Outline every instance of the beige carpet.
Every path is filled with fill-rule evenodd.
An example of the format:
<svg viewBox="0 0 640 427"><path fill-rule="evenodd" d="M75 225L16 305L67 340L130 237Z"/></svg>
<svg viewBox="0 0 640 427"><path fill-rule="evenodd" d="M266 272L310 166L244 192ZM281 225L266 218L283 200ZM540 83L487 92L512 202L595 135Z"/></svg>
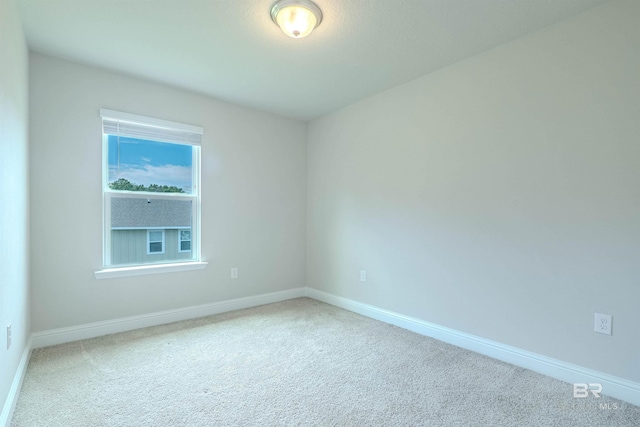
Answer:
<svg viewBox="0 0 640 427"><path fill-rule="evenodd" d="M573 399L571 385L306 298L301 298L271 305L35 350L32 355L12 423L16 426L268 426L297 425L352 426L640 426L640 408L608 397Z"/></svg>

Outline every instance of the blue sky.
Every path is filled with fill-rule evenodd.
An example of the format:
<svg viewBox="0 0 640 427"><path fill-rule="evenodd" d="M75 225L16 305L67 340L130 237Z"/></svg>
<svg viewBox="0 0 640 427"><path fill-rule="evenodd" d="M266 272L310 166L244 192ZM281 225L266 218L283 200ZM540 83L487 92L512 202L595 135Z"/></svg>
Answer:
<svg viewBox="0 0 640 427"><path fill-rule="evenodd" d="M148 141L123 137L118 138L117 136L109 135L108 150L109 172L109 183L121 178L126 179L135 184L142 184L147 186L152 184L176 186L190 193L192 186L192 146Z"/></svg>

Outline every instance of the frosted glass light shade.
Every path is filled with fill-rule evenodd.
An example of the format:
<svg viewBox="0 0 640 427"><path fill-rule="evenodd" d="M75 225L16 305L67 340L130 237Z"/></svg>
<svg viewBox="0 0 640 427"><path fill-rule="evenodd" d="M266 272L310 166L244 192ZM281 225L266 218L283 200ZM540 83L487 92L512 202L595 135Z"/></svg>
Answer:
<svg viewBox="0 0 640 427"><path fill-rule="evenodd" d="M280 0L274 4L271 10L271 15L272 19L282 30L287 35L293 38L303 38L310 34L320 23L322 19L322 13L318 6L312 2L307 0Z"/></svg>

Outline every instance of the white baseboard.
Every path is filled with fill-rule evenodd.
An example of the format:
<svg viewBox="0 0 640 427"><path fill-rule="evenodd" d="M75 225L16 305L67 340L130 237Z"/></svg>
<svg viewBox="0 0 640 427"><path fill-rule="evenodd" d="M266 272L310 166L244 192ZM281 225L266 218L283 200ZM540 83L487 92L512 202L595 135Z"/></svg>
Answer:
<svg viewBox="0 0 640 427"><path fill-rule="evenodd" d="M32 342L30 338L26 345L21 358L10 389L2 410L0 414L0 427L7 427L10 425L24 378L28 364L32 347Z"/></svg>
<svg viewBox="0 0 640 427"><path fill-rule="evenodd" d="M521 367L531 370L568 383L600 383L602 387L602 393L640 407L640 383L634 382L541 355L461 332L418 319L399 314L311 288L307 288L306 296L353 312L427 336Z"/></svg>
<svg viewBox="0 0 640 427"><path fill-rule="evenodd" d="M634 382L510 346L366 304L310 288L299 288L290 290L153 313L33 333L30 344L23 355L20 365L0 419L0 427L9 422L28 362L30 349L59 344L183 320L192 319L306 296L344 309L470 350L569 383L600 383L604 394L640 407L640 383Z"/></svg>
<svg viewBox="0 0 640 427"><path fill-rule="evenodd" d="M32 333L32 348L39 348L54 345L142 328L202 317L286 300L305 296L305 287L288 290L206 304L116 319L38 332Z"/></svg>

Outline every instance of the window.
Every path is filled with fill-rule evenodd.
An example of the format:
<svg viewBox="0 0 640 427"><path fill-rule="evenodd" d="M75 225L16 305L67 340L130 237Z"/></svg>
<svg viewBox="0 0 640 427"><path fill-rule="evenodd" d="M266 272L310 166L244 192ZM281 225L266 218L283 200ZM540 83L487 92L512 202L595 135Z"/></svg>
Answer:
<svg viewBox="0 0 640 427"><path fill-rule="evenodd" d="M165 234L164 230L148 230L148 237L147 242L148 240L147 253L150 254L164 254L164 246Z"/></svg>
<svg viewBox="0 0 640 427"><path fill-rule="evenodd" d="M104 253L104 268L140 266L150 264L171 264L200 261L199 223L200 200L200 135L204 132L199 127L112 111L104 109L100 111L103 123L103 147Z"/></svg>
<svg viewBox="0 0 640 427"><path fill-rule="evenodd" d="M187 252L191 251L191 230L179 230L179 246L178 251L181 252Z"/></svg>

